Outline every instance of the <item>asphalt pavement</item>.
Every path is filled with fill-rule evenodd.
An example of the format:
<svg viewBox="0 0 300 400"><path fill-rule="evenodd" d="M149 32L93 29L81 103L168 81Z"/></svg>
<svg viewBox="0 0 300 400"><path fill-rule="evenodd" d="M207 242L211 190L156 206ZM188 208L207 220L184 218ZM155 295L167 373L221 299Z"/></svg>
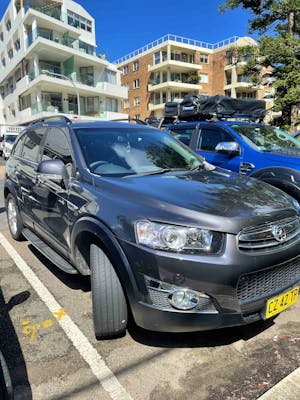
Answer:
<svg viewBox="0 0 300 400"><path fill-rule="evenodd" d="M253 400L262 396L260 400L295 400L300 398L300 302L272 320L241 327L208 332L185 334L170 334L145 331L131 324L125 336L114 340L96 341L93 332L90 282L87 277L69 276L58 269L40 254L26 241L14 242L8 233L2 194L4 167L0 165L0 308L0 347L4 354L11 374L16 400L60 400L65 399L138 400Z"/></svg>

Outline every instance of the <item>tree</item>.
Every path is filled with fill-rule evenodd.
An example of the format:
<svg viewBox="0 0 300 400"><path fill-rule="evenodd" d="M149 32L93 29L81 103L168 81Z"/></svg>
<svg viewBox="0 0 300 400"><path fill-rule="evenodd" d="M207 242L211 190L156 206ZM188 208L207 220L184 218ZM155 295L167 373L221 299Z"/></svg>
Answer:
<svg viewBox="0 0 300 400"><path fill-rule="evenodd" d="M253 57L248 63L244 72L253 77L255 76L255 68L259 65L270 68L274 79L273 85L276 90L274 107L275 111L282 111L282 115L278 123L280 126L289 126L291 131L294 132L298 123L300 122L299 116L300 108L300 40L299 36L300 32L300 0L226 0L225 4L220 6L220 11L223 12L230 9L234 9L241 7L251 12L253 18L249 20L249 33L257 32L262 35L258 42L258 56Z"/></svg>

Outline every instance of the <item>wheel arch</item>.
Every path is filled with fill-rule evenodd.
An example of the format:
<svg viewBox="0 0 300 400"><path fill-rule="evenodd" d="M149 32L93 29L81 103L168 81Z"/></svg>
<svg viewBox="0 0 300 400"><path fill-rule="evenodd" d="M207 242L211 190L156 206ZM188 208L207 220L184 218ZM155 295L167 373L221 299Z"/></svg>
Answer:
<svg viewBox="0 0 300 400"><path fill-rule="evenodd" d="M128 299L131 300L134 295L138 293L136 282L134 275L126 256L116 238L106 225L97 219L90 217L84 217L77 221L72 231L71 238L71 246L72 258L80 273L84 275L90 275L90 247L92 243L98 244L111 262L120 280L121 284Z"/></svg>
<svg viewBox="0 0 300 400"><path fill-rule="evenodd" d="M258 170L254 171L250 176L250 177L258 179L263 181L282 190L300 202L300 171L295 170L290 168L282 167L268 167Z"/></svg>

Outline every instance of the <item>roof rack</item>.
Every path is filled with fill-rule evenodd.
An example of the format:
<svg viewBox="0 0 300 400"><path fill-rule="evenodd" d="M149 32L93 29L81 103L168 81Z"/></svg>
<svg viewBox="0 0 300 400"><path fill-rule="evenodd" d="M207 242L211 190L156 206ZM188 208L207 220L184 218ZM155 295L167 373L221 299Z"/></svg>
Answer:
<svg viewBox="0 0 300 400"><path fill-rule="evenodd" d="M71 120L67 117L63 115L52 115L54 116L49 116L37 119L27 124L28 125L36 124L37 123L51 121L64 122L67 124L72 124L72 120Z"/></svg>

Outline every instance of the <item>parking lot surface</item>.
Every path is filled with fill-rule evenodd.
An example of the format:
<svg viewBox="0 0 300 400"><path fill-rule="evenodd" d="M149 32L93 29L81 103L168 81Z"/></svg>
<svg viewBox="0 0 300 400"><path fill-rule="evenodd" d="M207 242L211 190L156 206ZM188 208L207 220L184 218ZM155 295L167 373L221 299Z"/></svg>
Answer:
<svg viewBox="0 0 300 400"><path fill-rule="evenodd" d="M0 279L0 344L11 374L17 400L99 399L166 400L171 399L208 400L248 400L257 398L300 366L300 306L299 302L274 319L242 327L202 333L178 334L155 333L142 330L131 324L126 336L114 340L96 341L93 331L90 281L87 277L67 275L58 269L27 242L15 242L11 239L7 228L2 193L3 180L0 180ZM0 179L3 178L3 166L0 166ZM300 399L300 390L295 395Z"/></svg>

